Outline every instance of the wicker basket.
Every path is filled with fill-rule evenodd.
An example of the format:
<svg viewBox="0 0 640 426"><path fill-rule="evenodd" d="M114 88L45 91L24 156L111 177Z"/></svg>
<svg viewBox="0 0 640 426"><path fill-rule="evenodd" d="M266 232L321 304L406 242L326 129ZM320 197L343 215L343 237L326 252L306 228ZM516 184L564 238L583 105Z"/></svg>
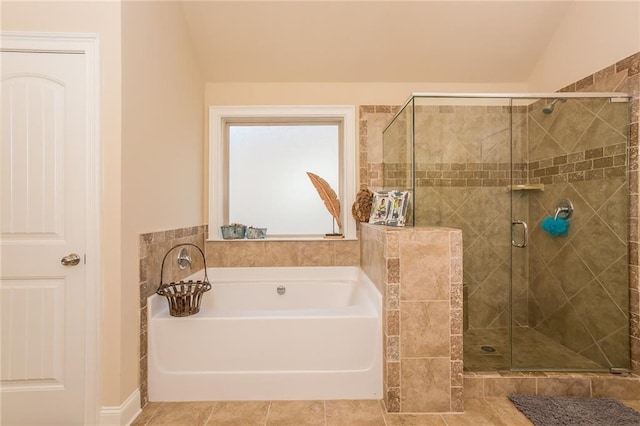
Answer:
<svg viewBox="0 0 640 426"><path fill-rule="evenodd" d="M165 255L162 262L161 271L160 284L156 292L158 295L166 297L169 305L169 311L171 316L182 317L189 316L198 313L199 311L203 293L212 289L208 279L206 261L203 251L197 245L187 243L174 246ZM163 283L163 279L164 265L168 255L175 249L182 246L193 246L199 251L203 259L204 265L204 281L194 281L192 280L167 283Z"/></svg>

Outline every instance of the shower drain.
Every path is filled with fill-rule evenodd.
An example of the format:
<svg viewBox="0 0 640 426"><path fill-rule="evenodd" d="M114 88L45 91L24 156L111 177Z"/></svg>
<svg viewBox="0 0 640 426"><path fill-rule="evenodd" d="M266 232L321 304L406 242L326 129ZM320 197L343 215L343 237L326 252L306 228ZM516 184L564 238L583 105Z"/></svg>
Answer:
<svg viewBox="0 0 640 426"><path fill-rule="evenodd" d="M481 346L481 348L482 351L491 353L496 352L496 351L495 347L487 345Z"/></svg>

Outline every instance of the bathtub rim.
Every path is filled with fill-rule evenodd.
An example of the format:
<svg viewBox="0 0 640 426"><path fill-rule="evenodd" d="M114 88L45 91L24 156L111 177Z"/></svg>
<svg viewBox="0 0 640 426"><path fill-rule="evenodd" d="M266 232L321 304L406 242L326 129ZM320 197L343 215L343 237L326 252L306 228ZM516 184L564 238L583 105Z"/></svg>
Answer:
<svg viewBox="0 0 640 426"><path fill-rule="evenodd" d="M368 302L368 306L372 307L376 316L381 317L382 313L382 294L362 268L355 266L297 266L295 267L210 267L206 270L214 290L216 284L224 284L238 282L246 283L271 282L278 283L297 282L306 280L316 282L341 281L356 282L363 287L362 292ZM147 298L147 320L170 319L193 319L203 318L198 316L176 317L169 316L168 305L165 298L154 293ZM278 311L260 310L245 310L249 314L248 318L261 317L270 317L269 312L276 318L277 314L289 317L295 310ZM204 269L200 269L187 277L183 280L196 280L202 278ZM281 274L286 272L292 274L284 279ZM339 309L343 315L350 316L344 309ZM300 309L299 313L310 310ZM222 276L223 280L213 278ZM360 305L353 305L356 309ZM313 279L307 279L310 275ZM365 314L360 310L359 314ZM261 314L254 316L257 312ZM232 317L239 317L237 314ZM206 292L203 297L207 296Z"/></svg>

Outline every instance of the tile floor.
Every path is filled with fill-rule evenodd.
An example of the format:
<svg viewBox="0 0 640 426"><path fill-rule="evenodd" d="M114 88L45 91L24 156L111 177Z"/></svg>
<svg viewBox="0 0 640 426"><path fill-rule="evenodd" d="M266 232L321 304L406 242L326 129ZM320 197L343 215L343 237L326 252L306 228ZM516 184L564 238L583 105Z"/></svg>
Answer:
<svg viewBox="0 0 640 426"><path fill-rule="evenodd" d="M552 370L568 369L573 370L601 370L606 369L593 361L569 349L528 327L518 327L514 329L513 344L513 368ZM476 329L464 331L464 371L492 371L509 370L509 362L511 355L509 351L509 329ZM480 349L484 345L495 347L495 352L487 352Z"/></svg>
<svg viewBox="0 0 640 426"><path fill-rule="evenodd" d="M487 425L510 426L531 425L528 419L515 408L507 398L476 398L465 400L465 412L460 414L386 414L381 402L376 400L300 401L287 401L209 402L153 402L148 404L131 426L161 425L182 426L218 425L241 426L316 426L429 426L434 425L447 426L470 425L474 426ZM622 402L640 412L640 400Z"/></svg>

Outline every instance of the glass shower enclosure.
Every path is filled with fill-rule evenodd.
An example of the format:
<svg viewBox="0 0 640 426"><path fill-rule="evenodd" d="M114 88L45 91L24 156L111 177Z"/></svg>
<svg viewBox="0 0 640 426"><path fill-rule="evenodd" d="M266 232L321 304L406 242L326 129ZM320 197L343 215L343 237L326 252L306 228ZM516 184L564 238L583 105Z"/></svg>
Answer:
<svg viewBox="0 0 640 426"><path fill-rule="evenodd" d="M383 133L383 190L410 190L413 196L407 226L442 226L462 229L464 252L464 366L467 371L607 371L630 367L629 330L628 228L629 206L627 145L630 111L629 96L619 93L560 93L541 94L481 95L413 94Z"/></svg>

